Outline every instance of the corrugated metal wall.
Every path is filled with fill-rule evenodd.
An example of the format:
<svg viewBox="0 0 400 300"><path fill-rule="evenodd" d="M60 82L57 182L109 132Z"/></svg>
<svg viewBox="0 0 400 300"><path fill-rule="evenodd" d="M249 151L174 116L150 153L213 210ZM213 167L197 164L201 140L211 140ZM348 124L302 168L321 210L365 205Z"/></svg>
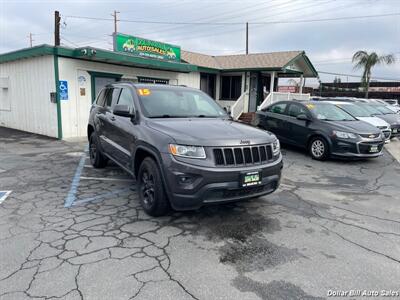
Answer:
<svg viewBox="0 0 400 300"><path fill-rule="evenodd" d="M200 74L196 72L190 73L180 73L156 70L128 67L80 60L68 58L59 58L59 80L68 80L69 100L61 101L63 138L86 136L87 125L92 96L91 89L90 75L88 71L107 73L122 74L124 78L135 78L138 76L169 79L171 84L178 84L196 88L200 88ZM81 94L81 89L84 89L85 95Z"/></svg>
<svg viewBox="0 0 400 300"><path fill-rule="evenodd" d="M56 104L50 102L50 93L55 91L54 61L52 55L19 60L0 64L0 78L8 78L8 89L1 88L0 97L0 126L8 127L49 136L53 137L57 137L57 115Z"/></svg>

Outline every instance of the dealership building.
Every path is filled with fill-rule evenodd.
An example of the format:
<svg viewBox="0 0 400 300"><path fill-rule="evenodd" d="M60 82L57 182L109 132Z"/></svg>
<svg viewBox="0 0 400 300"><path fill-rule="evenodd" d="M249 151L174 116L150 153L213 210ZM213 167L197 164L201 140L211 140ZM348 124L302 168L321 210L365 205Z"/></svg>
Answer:
<svg viewBox="0 0 400 300"><path fill-rule="evenodd" d="M86 136L87 124L90 107L98 92L107 84L118 81L127 81L145 83L181 85L200 89L208 94L222 106L231 111L233 118L238 119L243 113L256 111L259 107L278 99L307 98L309 94L303 94L301 88L297 94L278 92L278 79L298 77L302 83L305 78L316 77L317 73L304 51L293 51L236 55L212 56L182 50L177 46L124 35L116 35L114 39L114 51L90 47L72 48L58 46L42 45L3 54L0 54L0 126L12 128L62 139Z"/></svg>

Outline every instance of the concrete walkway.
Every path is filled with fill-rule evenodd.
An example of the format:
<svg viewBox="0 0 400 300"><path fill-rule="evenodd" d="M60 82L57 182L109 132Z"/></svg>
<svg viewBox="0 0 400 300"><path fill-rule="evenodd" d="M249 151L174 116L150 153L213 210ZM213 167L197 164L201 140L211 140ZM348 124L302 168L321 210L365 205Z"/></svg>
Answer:
<svg viewBox="0 0 400 300"><path fill-rule="evenodd" d="M385 145L386 150L400 163L400 140L397 138L393 138L390 143Z"/></svg>

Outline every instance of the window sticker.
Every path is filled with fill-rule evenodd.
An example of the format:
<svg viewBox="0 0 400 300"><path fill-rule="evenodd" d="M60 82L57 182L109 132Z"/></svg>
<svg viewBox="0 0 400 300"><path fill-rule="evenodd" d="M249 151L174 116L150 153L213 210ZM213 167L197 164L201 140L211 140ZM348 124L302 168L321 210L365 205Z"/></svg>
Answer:
<svg viewBox="0 0 400 300"><path fill-rule="evenodd" d="M144 88L146 89L138 89L137 92L140 96L149 96L151 93L150 89Z"/></svg>
<svg viewBox="0 0 400 300"><path fill-rule="evenodd" d="M308 109L312 109L316 107L315 106L314 104L308 104L306 105Z"/></svg>

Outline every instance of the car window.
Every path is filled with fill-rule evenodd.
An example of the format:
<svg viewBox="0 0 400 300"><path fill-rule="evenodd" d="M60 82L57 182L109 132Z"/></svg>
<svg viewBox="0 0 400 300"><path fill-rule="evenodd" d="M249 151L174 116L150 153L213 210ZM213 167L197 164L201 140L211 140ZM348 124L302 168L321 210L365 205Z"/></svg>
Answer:
<svg viewBox="0 0 400 300"><path fill-rule="evenodd" d="M383 105L376 105L376 109L383 113L384 114L393 114L393 111L392 111L385 106Z"/></svg>
<svg viewBox="0 0 400 300"><path fill-rule="evenodd" d="M118 103L120 105L127 105L131 110L133 107L133 98L131 92L128 88L123 88L119 98Z"/></svg>
<svg viewBox="0 0 400 300"><path fill-rule="evenodd" d="M336 104L336 106L337 106L345 111L355 117L369 117L370 115L370 113L366 110L360 106L359 106L352 104L342 103L344 104Z"/></svg>
<svg viewBox="0 0 400 300"><path fill-rule="evenodd" d="M113 88L107 88L106 87L104 96L103 105L105 107L111 107L112 101Z"/></svg>
<svg viewBox="0 0 400 300"><path fill-rule="evenodd" d="M117 103L118 98L121 91L121 89L119 88L112 88L108 89L110 90L106 97L105 106L110 109Z"/></svg>
<svg viewBox="0 0 400 300"><path fill-rule="evenodd" d="M278 103L280 104L275 104L269 107L268 111L274 113L280 114L284 114L287 104L285 103Z"/></svg>
<svg viewBox="0 0 400 300"><path fill-rule="evenodd" d="M288 115L294 117L296 117L301 114L308 115L308 113L306 109L300 105L296 104L290 104L289 108L288 109Z"/></svg>
<svg viewBox="0 0 400 300"><path fill-rule="evenodd" d="M384 114L373 106L368 104L359 104L357 105L361 106L370 113L371 116L380 115Z"/></svg>
<svg viewBox="0 0 400 300"><path fill-rule="evenodd" d="M106 90L107 89L102 89L99 93L95 102L96 104L96 105L100 106L104 106L104 100L105 100L104 98Z"/></svg>
<svg viewBox="0 0 400 300"><path fill-rule="evenodd" d="M331 121L352 121L356 120L353 116L349 114L335 105L327 103L322 103L314 102L316 103L312 103L306 104L307 107L316 118L320 120Z"/></svg>
<svg viewBox="0 0 400 300"><path fill-rule="evenodd" d="M227 117L226 112L211 98L206 94L202 92L189 89L175 88L170 88L152 87L150 88L139 88L137 91L144 115L151 118L164 117L216 117Z"/></svg>

